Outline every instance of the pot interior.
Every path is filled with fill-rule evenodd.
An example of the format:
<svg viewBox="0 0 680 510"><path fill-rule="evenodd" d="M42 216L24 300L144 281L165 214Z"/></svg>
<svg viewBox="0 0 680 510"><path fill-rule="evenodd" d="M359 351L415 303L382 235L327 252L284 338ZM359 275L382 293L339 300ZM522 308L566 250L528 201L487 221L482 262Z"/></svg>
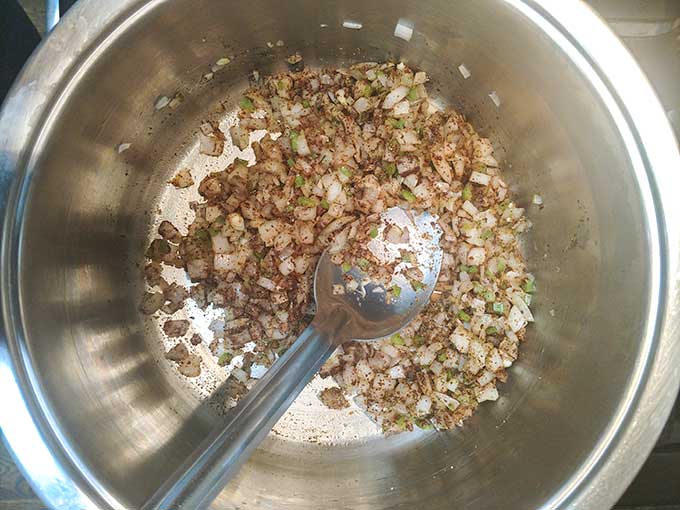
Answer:
<svg viewBox="0 0 680 510"><path fill-rule="evenodd" d="M27 192L20 265L21 310L31 358L57 427L89 472L120 508L139 507L219 420L206 399L211 381L189 386L165 362L159 321L142 316L137 309L144 287L140 269L147 244L161 216L186 216L187 193L169 190L166 181L195 157L197 128L206 117L233 110L252 70L265 74L285 69L285 57L298 50L309 66L337 66L359 61L403 61L430 74L430 95L466 114L481 135L490 137L519 204L527 208L533 228L526 237L526 258L540 288L534 302L535 321L496 403L484 405L463 427L446 433L416 432L386 438L376 434L361 415L346 419L350 432L333 439L333 427L343 420L320 414L304 417L304 406L296 408L278 435L272 434L213 506L217 509L407 508L421 502L432 508L539 508L565 492L614 417L638 360L650 301L648 241L637 181L617 130L595 90L565 53L534 23L503 1L366 2L351 0L325 2L254 0L241 6L216 0L174 0L139 3L119 26L84 55L60 90L27 164L32 176ZM185 101L177 108L154 109L157 98L181 92ZM202 76L224 55L232 59L207 82ZM543 208L531 204L534 193L544 198ZM88 23L75 14L62 23ZM117 153L120 143L132 143L128 151ZM462 65L471 73L466 79L458 68Z"/></svg>

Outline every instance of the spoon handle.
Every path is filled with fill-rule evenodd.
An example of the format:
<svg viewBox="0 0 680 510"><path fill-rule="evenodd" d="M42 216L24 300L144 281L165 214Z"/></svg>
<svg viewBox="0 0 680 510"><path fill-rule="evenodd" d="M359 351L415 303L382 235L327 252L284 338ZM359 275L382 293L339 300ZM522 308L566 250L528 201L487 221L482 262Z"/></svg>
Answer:
<svg viewBox="0 0 680 510"><path fill-rule="evenodd" d="M255 450L260 443L306 385L335 350L337 346L329 332L318 330L313 321L303 332L289 349L273 365L229 415L226 424L218 427L202 442L192 456L187 459L144 505L142 510L205 510Z"/></svg>

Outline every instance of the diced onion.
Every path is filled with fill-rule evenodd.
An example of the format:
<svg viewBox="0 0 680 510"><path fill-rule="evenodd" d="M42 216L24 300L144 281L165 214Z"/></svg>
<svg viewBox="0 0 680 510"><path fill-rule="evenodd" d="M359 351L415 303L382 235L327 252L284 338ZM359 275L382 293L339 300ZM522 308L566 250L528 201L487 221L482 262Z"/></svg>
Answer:
<svg viewBox="0 0 680 510"><path fill-rule="evenodd" d="M513 306L511 309L507 319L507 323L511 330L515 333L527 325L527 321L520 309L516 306Z"/></svg>
<svg viewBox="0 0 680 510"><path fill-rule="evenodd" d="M432 406L432 400L429 396L423 395L418 401L415 408L418 415L423 416L429 414Z"/></svg>
<svg viewBox="0 0 680 510"><path fill-rule="evenodd" d="M394 106L392 114L394 117L398 117L407 116L409 113L410 107L410 103L406 100L402 100Z"/></svg>
<svg viewBox="0 0 680 510"><path fill-rule="evenodd" d="M405 372L403 367L399 365L397 365L389 369L389 376L393 379L401 379L405 377Z"/></svg>
<svg viewBox="0 0 680 510"><path fill-rule="evenodd" d="M354 102L353 106L358 113L363 113L367 111L371 108L371 104L369 100L365 97L361 97Z"/></svg>
<svg viewBox="0 0 680 510"><path fill-rule="evenodd" d="M212 136L207 136L202 133L199 133L199 152L206 155L213 156L217 156L221 155L224 148L224 141L216 137Z"/></svg>
<svg viewBox="0 0 680 510"><path fill-rule="evenodd" d="M449 337L451 341L459 352L463 353L467 353L469 349L469 339L467 335L461 331L457 330Z"/></svg>
<svg viewBox="0 0 680 510"><path fill-rule="evenodd" d="M522 315L527 322L534 322L534 318L528 306L524 300L522 295L516 292L511 295L511 300L514 305L519 309Z"/></svg>
<svg viewBox="0 0 680 510"><path fill-rule="evenodd" d="M533 282L522 256L520 234L531 226L502 179L490 140L479 136L465 118L428 97L426 72L411 70L405 65L365 63L323 72L307 69L265 77L254 74L255 81L239 104L235 122L203 121L197 134L200 153L212 156L223 155L227 128L230 136L229 159L238 158L225 167L218 159L197 188L202 201L190 204L196 217L184 236L170 223L162 224L148 251L150 261L144 269L150 289L144 296L140 310L172 314L183 306L189 295L200 308L212 306L225 309L225 317L211 323L215 341L204 343L215 356L240 348L253 363L236 354L226 369L248 390L276 359L316 309L312 296L314 267L325 250L344 275L332 287L333 295L391 301L419 289L425 279L420 246L410 231L381 218L383 210L397 205L409 214L430 211L441 228L442 268L430 306L396 335L369 345L348 343L320 370L323 377L332 376L346 396L356 395L356 403L389 432L431 425L445 430L461 423L480 402L499 398L495 383L506 379L505 370L517 360L525 326L534 319L529 308ZM194 285L189 289L165 282L160 265L185 266ZM397 245L389 263L382 264L373 248L377 242ZM180 189L195 184L189 168L169 182ZM397 285L389 279L393 269L408 281ZM352 267L360 267L364 276L359 280ZM542 198L535 194L533 204L542 205Z"/></svg>
<svg viewBox="0 0 680 510"><path fill-rule="evenodd" d="M480 402L489 401L493 401L497 400L499 396L497 388L491 383L487 384L489 385L483 387L480 391L478 391L476 396L479 403Z"/></svg>
<svg viewBox="0 0 680 510"><path fill-rule="evenodd" d="M444 406L453 411L458 408L460 404L458 400L443 393L439 392L433 392L433 394Z"/></svg>
<svg viewBox="0 0 680 510"><path fill-rule="evenodd" d="M462 209L472 216L473 218L477 216L479 214L479 210L469 201L466 200L462 205Z"/></svg>
<svg viewBox="0 0 680 510"><path fill-rule="evenodd" d="M493 381L495 379L495 375L492 371L486 370L484 370L481 375L477 378L477 382L480 386L484 386L489 383Z"/></svg>
<svg viewBox="0 0 680 510"><path fill-rule="evenodd" d="M231 253L215 254L213 262L215 270L220 271L226 271L239 272L243 267L245 263L245 257L240 253L235 252Z"/></svg>
<svg viewBox="0 0 680 510"><path fill-rule="evenodd" d="M399 102L405 98L408 94L410 89L405 86L399 86L390 92L386 97L381 108L386 109L391 109Z"/></svg>
<svg viewBox="0 0 680 510"><path fill-rule="evenodd" d="M228 238L223 235L219 234L218 235L214 235L211 239L213 251L216 254L222 254L230 252L230 244Z"/></svg>
<svg viewBox="0 0 680 510"><path fill-rule="evenodd" d="M293 261L289 258L280 263L278 268L280 272L283 276L287 276L292 273L295 269L295 265Z"/></svg>
<svg viewBox="0 0 680 510"><path fill-rule="evenodd" d="M477 171L473 171L470 176L469 180L474 183L484 186L488 185L491 179L491 177L487 174L482 173Z"/></svg>
<svg viewBox="0 0 680 510"><path fill-rule="evenodd" d="M236 367L232 369L231 374L237 380L242 383L246 383L248 380L248 376L246 372L240 368Z"/></svg>
<svg viewBox="0 0 680 510"><path fill-rule="evenodd" d="M268 290L272 291L277 289L277 285L270 279L263 276L262 276L257 279L256 283L260 286Z"/></svg>
<svg viewBox="0 0 680 510"><path fill-rule="evenodd" d="M474 266L478 266L484 263L486 259L486 249L479 247L475 247L470 249L467 255L466 261L468 265Z"/></svg>
<svg viewBox="0 0 680 510"><path fill-rule="evenodd" d="M308 145L304 132L303 131L299 133L296 139L297 145L297 153L301 156L308 156L312 153Z"/></svg>
<svg viewBox="0 0 680 510"><path fill-rule="evenodd" d="M503 367L503 361L499 351L495 348L491 350L491 351L487 359L486 366L490 371L495 372Z"/></svg>

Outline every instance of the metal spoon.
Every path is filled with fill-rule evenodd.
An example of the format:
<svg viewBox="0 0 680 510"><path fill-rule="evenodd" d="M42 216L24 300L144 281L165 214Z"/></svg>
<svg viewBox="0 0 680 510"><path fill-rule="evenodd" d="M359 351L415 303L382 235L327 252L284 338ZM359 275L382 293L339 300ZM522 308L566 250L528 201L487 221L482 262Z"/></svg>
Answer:
<svg viewBox="0 0 680 510"><path fill-rule="evenodd" d="M441 232L434 217L425 212L415 217L396 206L381 215L382 223L375 238L368 243L368 249L382 261L400 260L404 250L417 259L411 263L399 262L391 281L384 284L366 281L364 273L356 267L345 273L332 260L328 251L321 256L316 269L314 287L317 312L312 322L279 360L273 365L229 415L225 424L213 431L146 503L142 510L202 510L208 507L256 448L310 380L341 343L350 340L373 340L392 335L408 324L429 300L437 280L441 265L442 252L438 245ZM417 279L405 275L403 271L414 266L421 270ZM389 231L396 225L403 234L397 241ZM386 241L385 237L393 238L393 242ZM357 283L347 285L352 280Z"/></svg>

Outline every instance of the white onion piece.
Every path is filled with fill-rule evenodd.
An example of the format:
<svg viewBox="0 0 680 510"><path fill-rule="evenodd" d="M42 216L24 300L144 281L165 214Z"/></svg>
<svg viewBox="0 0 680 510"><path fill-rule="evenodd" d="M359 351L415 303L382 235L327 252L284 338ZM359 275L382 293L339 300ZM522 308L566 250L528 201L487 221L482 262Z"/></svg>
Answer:
<svg viewBox="0 0 680 510"><path fill-rule="evenodd" d="M170 99L166 96L160 96L156 101L154 105L155 110L160 110L164 108L170 103Z"/></svg>
<svg viewBox="0 0 680 510"><path fill-rule="evenodd" d="M507 319L507 323L511 330L515 333L527 325L527 321L521 311L517 306L513 306L511 309Z"/></svg>
<svg viewBox="0 0 680 510"><path fill-rule="evenodd" d="M216 137L212 136L207 136L200 132L199 137L199 152L206 155L213 156L218 156L222 154L224 147L224 141Z"/></svg>
<svg viewBox="0 0 680 510"><path fill-rule="evenodd" d="M507 331L507 329L505 332L506 336L512 343L517 344L519 343L519 339L515 333L511 331Z"/></svg>
<svg viewBox="0 0 680 510"><path fill-rule="evenodd" d="M273 245L275 250L280 252L288 246L292 241L292 237L288 232L283 232L278 234L275 239Z"/></svg>
<svg viewBox="0 0 680 510"><path fill-rule="evenodd" d="M209 275L209 268L208 261L201 259L194 259L188 261L186 266L188 274L193 281L207 278Z"/></svg>
<svg viewBox="0 0 680 510"><path fill-rule="evenodd" d="M282 223L277 220L271 220L265 222L258 227L258 232L263 242L268 246L272 245L276 237L282 229Z"/></svg>
<svg viewBox="0 0 680 510"><path fill-rule="evenodd" d="M492 155L493 151L493 148L488 138L477 138L473 146L474 148L474 155L479 158Z"/></svg>
<svg viewBox="0 0 680 510"><path fill-rule="evenodd" d="M399 226L395 225L390 225L385 233L385 238L387 242L395 244L405 243L408 242L408 230L402 230Z"/></svg>
<svg viewBox="0 0 680 510"><path fill-rule="evenodd" d="M230 213L227 218L229 223L231 227L238 231L244 231L245 227L244 218L240 214L236 213Z"/></svg>
<svg viewBox="0 0 680 510"><path fill-rule="evenodd" d="M484 164L488 167L496 168L498 167L498 163L496 159L492 156L491 155L487 155L477 159L476 161L477 161Z"/></svg>
<svg viewBox="0 0 680 510"><path fill-rule="evenodd" d="M523 316L527 322L534 322L534 318L528 306L524 300L522 295L516 292L510 296L512 302L521 312Z"/></svg>
<svg viewBox="0 0 680 510"><path fill-rule="evenodd" d="M276 340L286 338L286 334L277 328L273 329L271 336L272 339Z"/></svg>
<svg viewBox="0 0 680 510"><path fill-rule="evenodd" d="M407 96L409 92L409 88L405 86L399 86L390 92L386 97L381 108L386 109L392 109L396 104L402 100Z"/></svg>
<svg viewBox="0 0 680 510"><path fill-rule="evenodd" d="M326 194L326 198L329 203L334 203L338 198L342 192L342 184L337 179L333 179L329 186L328 186Z"/></svg>
<svg viewBox="0 0 680 510"><path fill-rule="evenodd" d="M385 354L391 358L396 359L400 357L400 351L394 346L390 343L386 342L382 342L378 344L378 345L381 352Z"/></svg>
<svg viewBox="0 0 680 510"><path fill-rule="evenodd" d="M298 206L293 211L295 218L296 218L302 221L313 221L316 217L317 214L316 207L312 207Z"/></svg>
<svg viewBox="0 0 680 510"><path fill-rule="evenodd" d="M415 73L413 82L414 86L421 85L419 84L423 84L428 81L427 74L424 72L420 71Z"/></svg>
<svg viewBox="0 0 680 510"><path fill-rule="evenodd" d="M403 367L399 365L397 365L389 369L389 376L393 379L400 379L405 378L405 372Z"/></svg>
<svg viewBox="0 0 680 510"><path fill-rule="evenodd" d="M295 269L295 265L293 261L289 258L280 263L278 267L279 271L283 276L287 276L292 273Z"/></svg>
<svg viewBox="0 0 680 510"><path fill-rule="evenodd" d="M313 223L306 221L300 223L296 223L297 231L297 236L300 243L305 244L313 244L315 236L314 232L314 228Z"/></svg>
<svg viewBox="0 0 680 510"><path fill-rule="evenodd" d="M435 360L430 364L429 370L436 376L438 376L442 373L443 367L442 365L439 361Z"/></svg>
<svg viewBox="0 0 680 510"><path fill-rule="evenodd" d="M499 351L494 347L487 358L486 365L489 371L495 372L503 367L503 360Z"/></svg>
<svg viewBox="0 0 680 510"><path fill-rule="evenodd" d="M483 366L485 362L486 356L486 349L482 343L477 341L473 341L470 345L469 354L469 359L470 361L474 360L475 361Z"/></svg>
<svg viewBox="0 0 680 510"><path fill-rule="evenodd" d="M450 339L458 351L462 353L467 353L469 349L469 345L470 343L467 334L463 332L463 330L459 328L451 334Z"/></svg>
<svg viewBox="0 0 680 510"><path fill-rule="evenodd" d="M236 367L232 369L231 374L237 380L242 383L246 383L248 381L248 377L247 373L243 370L239 368Z"/></svg>
<svg viewBox="0 0 680 510"><path fill-rule="evenodd" d="M303 256L296 257L294 261L295 271L296 273L301 274L305 273L309 266L310 259L306 256L302 255Z"/></svg>
<svg viewBox="0 0 680 510"><path fill-rule="evenodd" d="M220 334L224 332L225 321L220 319L215 319L213 320L212 320L208 327L209 330L217 334Z"/></svg>
<svg viewBox="0 0 680 510"><path fill-rule="evenodd" d="M483 264L486 259L486 249L479 247L475 247L470 249L467 255L466 261L468 265L477 266Z"/></svg>
<svg viewBox="0 0 680 510"><path fill-rule="evenodd" d="M255 379L259 379L264 376L264 375L268 369L266 366L254 363L251 366L251 378Z"/></svg>
<svg viewBox="0 0 680 510"><path fill-rule="evenodd" d="M214 256L213 263L215 270L220 271L226 271L239 272L245 264L246 258L243 254L236 252L232 253L219 253Z"/></svg>
<svg viewBox="0 0 680 510"><path fill-rule="evenodd" d="M369 100L365 97L361 97L355 101L353 106L358 113L363 113L367 111L371 108L371 104Z"/></svg>
<svg viewBox="0 0 680 510"><path fill-rule="evenodd" d="M443 393L439 392L433 392L433 394L444 406L453 411L461 404L455 399Z"/></svg>
<svg viewBox="0 0 680 510"><path fill-rule="evenodd" d="M451 166L442 153L439 151L433 155L432 161L435 169L446 183L451 183L452 179L452 170Z"/></svg>
<svg viewBox="0 0 680 510"><path fill-rule="evenodd" d="M307 156L311 154L311 151L308 145L304 132L300 132L296 140L297 146L297 153L302 156Z"/></svg>
<svg viewBox="0 0 680 510"><path fill-rule="evenodd" d="M402 100L394 106L392 114L395 117L401 117L409 115L410 105L408 100Z"/></svg>
<svg viewBox="0 0 680 510"><path fill-rule="evenodd" d="M356 371L357 375L360 379L371 380L374 375L373 371L368 364L366 360L360 360L356 365Z"/></svg>
<svg viewBox="0 0 680 510"><path fill-rule="evenodd" d="M480 386L484 386L491 382L495 379L495 374L492 372L488 370L484 370L481 375L477 378L477 382Z"/></svg>
<svg viewBox="0 0 680 510"><path fill-rule="evenodd" d="M260 276L256 282L258 285L268 290L272 291L277 289L277 287L275 283L270 279L263 276Z"/></svg>
<svg viewBox="0 0 680 510"><path fill-rule="evenodd" d="M487 174L482 173L477 171L473 171L470 176L469 180L474 183L484 186L488 185L491 179L491 177Z"/></svg>
<svg viewBox="0 0 680 510"><path fill-rule="evenodd" d="M219 234L211 237L213 252L216 254L224 254L230 252L230 244L228 238L221 234Z"/></svg>
<svg viewBox="0 0 680 510"><path fill-rule="evenodd" d="M476 396L479 403L480 402L489 401L493 401L497 400L499 396L497 388L491 383L485 386L480 390L478 391Z"/></svg>
<svg viewBox="0 0 680 510"><path fill-rule="evenodd" d="M418 182L418 176L415 174L410 174L404 178L404 185L411 189L412 191L417 186Z"/></svg>
<svg viewBox="0 0 680 510"><path fill-rule="evenodd" d="M330 242L330 238L331 234L341 229L348 223L354 220L354 218L350 216L344 216L334 220L323 229L319 234L319 241L323 244L327 244Z"/></svg>
<svg viewBox="0 0 680 510"><path fill-rule="evenodd" d="M340 253L345 247L348 241L349 229L347 228L337 234L328 248L328 253L333 254Z"/></svg>
<svg viewBox="0 0 680 510"><path fill-rule="evenodd" d="M415 146L421 143L417 133L413 130L409 129L401 130L397 133L397 139L401 146L402 150L404 150L404 146Z"/></svg>
<svg viewBox="0 0 680 510"><path fill-rule="evenodd" d="M469 214L474 218L475 217L479 214L479 211L470 201L466 200L461 206L463 210Z"/></svg>
<svg viewBox="0 0 680 510"><path fill-rule="evenodd" d="M429 414L431 409L432 403L432 399L428 396L422 396L418 401L415 408L418 415L423 416Z"/></svg>
<svg viewBox="0 0 680 510"><path fill-rule="evenodd" d="M219 207L217 206L209 206L205 208L205 218L208 223L212 223L214 221L222 215L222 213Z"/></svg>
<svg viewBox="0 0 680 510"><path fill-rule="evenodd" d="M428 347L422 346L417 352L414 358L414 361L419 364L424 366L429 365L435 360L436 356L436 352Z"/></svg>

